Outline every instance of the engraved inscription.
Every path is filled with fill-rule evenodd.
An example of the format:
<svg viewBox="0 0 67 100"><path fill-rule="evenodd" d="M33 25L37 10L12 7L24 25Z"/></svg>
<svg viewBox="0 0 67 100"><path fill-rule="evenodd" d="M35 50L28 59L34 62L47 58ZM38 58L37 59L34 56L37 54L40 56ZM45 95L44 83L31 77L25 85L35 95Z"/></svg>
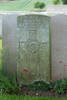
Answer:
<svg viewBox="0 0 67 100"><path fill-rule="evenodd" d="M30 83L36 80L44 80L48 81L50 78L50 74L49 76L50 71L50 67L49 56L50 58L49 49L49 25L48 18L44 16L38 16L40 15L35 16L33 15L30 15L26 16L20 16L19 15L17 24L18 30L18 34L17 32L18 38L18 54L19 58L18 62L17 66L18 64L18 72L19 76L23 81L23 83Z"/></svg>

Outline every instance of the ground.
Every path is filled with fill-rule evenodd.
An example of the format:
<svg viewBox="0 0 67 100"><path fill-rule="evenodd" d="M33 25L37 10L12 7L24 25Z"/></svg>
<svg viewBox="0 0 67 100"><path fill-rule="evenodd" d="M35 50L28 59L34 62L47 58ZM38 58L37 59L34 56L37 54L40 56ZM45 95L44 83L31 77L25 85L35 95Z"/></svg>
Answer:
<svg viewBox="0 0 67 100"><path fill-rule="evenodd" d="M59 98L51 98L45 97L47 98L39 97L34 97L26 96L22 96L10 95L0 95L0 100L59 100ZM67 100L67 98L60 98L60 100Z"/></svg>
<svg viewBox="0 0 67 100"><path fill-rule="evenodd" d="M34 9L34 5L37 1L42 2L43 2L47 5L51 5L52 3L53 5L52 0L18 0L14 1L10 1L4 2L0 2L0 11L7 11L5 10L12 11L23 11L36 10Z"/></svg>

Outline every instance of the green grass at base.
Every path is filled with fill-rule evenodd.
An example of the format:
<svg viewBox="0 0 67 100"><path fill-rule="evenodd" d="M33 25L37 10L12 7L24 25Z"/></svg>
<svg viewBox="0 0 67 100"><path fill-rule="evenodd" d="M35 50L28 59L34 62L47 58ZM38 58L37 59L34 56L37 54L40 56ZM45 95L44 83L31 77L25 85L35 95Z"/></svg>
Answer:
<svg viewBox="0 0 67 100"><path fill-rule="evenodd" d="M5 94L7 95L0 95L0 100L67 100L67 98L52 98L48 97L50 98L46 97L35 97L25 96L21 96L11 95Z"/></svg>

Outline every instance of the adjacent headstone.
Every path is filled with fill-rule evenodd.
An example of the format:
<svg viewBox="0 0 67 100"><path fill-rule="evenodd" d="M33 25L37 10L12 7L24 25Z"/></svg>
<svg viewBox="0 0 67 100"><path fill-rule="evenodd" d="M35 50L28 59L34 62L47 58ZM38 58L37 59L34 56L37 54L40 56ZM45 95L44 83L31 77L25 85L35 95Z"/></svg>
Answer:
<svg viewBox="0 0 67 100"><path fill-rule="evenodd" d="M0 15L0 35L2 35L2 15Z"/></svg>
<svg viewBox="0 0 67 100"><path fill-rule="evenodd" d="M17 48L16 50L17 44L16 46L17 42L16 37L16 33L17 19L17 15L13 15L9 14L11 15L4 15L3 18L3 25L2 29L3 37L3 70L5 73L7 75L11 77L13 76L11 75L16 75L17 71L17 63L16 59L17 51L16 53Z"/></svg>
<svg viewBox="0 0 67 100"><path fill-rule="evenodd" d="M51 44L52 46L50 47L52 47L51 51L52 57L52 80L63 79L63 78L67 78L67 15L57 15L52 17L51 18L51 36L52 40Z"/></svg>

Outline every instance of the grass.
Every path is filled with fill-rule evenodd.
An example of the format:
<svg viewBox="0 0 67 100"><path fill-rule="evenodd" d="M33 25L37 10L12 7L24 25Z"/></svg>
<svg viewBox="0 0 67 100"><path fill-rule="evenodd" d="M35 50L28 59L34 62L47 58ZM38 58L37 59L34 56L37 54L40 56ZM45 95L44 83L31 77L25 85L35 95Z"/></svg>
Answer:
<svg viewBox="0 0 67 100"><path fill-rule="evenodd" d="M3 95L0 95L0 100L67 100L67 98L59 98L61 99L57 98L53 98L43 97L34 97L26 96L22 96L10 95L6 94L8 95L1 94Z"/></svg>
<svg viewBox="0 0 67 100"><path fill-rule="evenodd" d="M14 1L10 1L4 2L0 2L0 11L24 11L35 10L34 5L37 1L42 2L43 2L47 5L49 5L53 4L52 1L53 0L18 0Z"/></svg>

